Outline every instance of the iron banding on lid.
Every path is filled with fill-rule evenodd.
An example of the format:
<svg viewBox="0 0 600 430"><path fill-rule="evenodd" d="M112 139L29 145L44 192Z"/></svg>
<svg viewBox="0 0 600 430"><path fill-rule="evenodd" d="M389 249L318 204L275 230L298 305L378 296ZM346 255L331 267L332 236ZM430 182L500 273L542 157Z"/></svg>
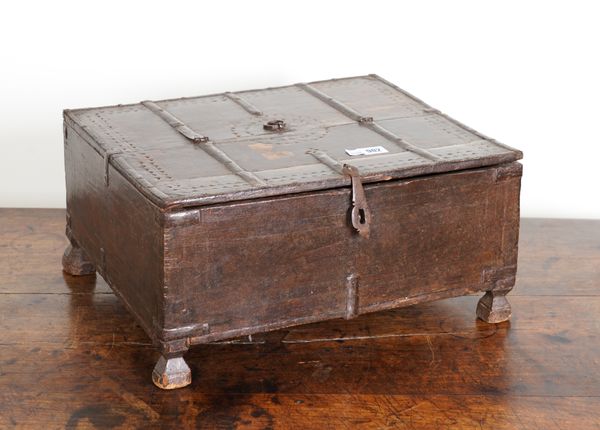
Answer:
<svg viewBox="0 0 600 430"><path fill-rule="evenodd" d="M367 125L368 128L384 137L393 142L397 145L406 150L412 152L432 161L439 161L443 158L425 149L418 147L407 142L403 139L396 135L379 124L375 122L373 122Z"/></svg>
<svg viewBox="0 0 600 430"><path fill-rule="evenodd" d="M422 100L411 93L401 88L389 81L376 74L369 74L368 77L384 84L396 91L423 105L425 112L436 114L463 129L481 138L481 140L488 142L498 147L516 154L518 159L522 158L522 154L521 151L514 148L488 136L474 129L455 119L426 103Z"/></svg>
<svg viewBox="0 0 600 430"><path fill-rule="evenodd" d="M232 172L243 179L250 184L263 187L267 186L266 182L251 172L244 169L230 157L213 143L209 138L196 132L172 114L165 109L161 107L156 103L151 101L143 101L142 104L166 122L172 127L185 137L201 147L208 154L228 168Z"/></svg>
<svg viewBox="0 0 600 430"><path fill-rule="evenodd" d="M378 76L368 75L228 93L110 106L65 111L65 122L101 155L106 156L105 164L124 176L150 200L161 207L179 208L349 186L348 176L335 173L306 152L309 147L325 151L341 163L348 162L360 170L362 183L441 173L511 162L523 157L521 152L481 134L451 118ZM348 158L343 155L347 148L384 146L390 153ZM281 125L268 123L281 119ZM218 187L206 185L218 182Z"/></svg>
<svg viewBox="0 0 600 430"><path fill-rule="evenodd" d="M262 116L263 112L251 103L242 97L237 94L230 92L225 92L224 95L236 103L249 113L256 116Z"/></svg>
<svg viewBox="0 0 600 430"><path fill-rule="evenodd" d="M194 131L173 115L153 101L143 101L140 103L146 107L161 118L181 134L195 143L201 143L209 141L209 138Z"/></svg>
<svg viewBox="0 0 600 430"><path fill-rule="evenodd" d="M326 103L344 114L350 118L360 123L368 123L373 121L373 118L361 115L359 112L332 97L329 96L318 89L306 83L299 83L295 85Z"/></svg>
<svg viewBox="0 0 600 430"><path fill-rule="evenodd" d="M405 150L412 152L432 161L439 161L443 159L435 154L427 150L411 144L383 127L374 121L373 117L362 115L361 113L330 96L309 84L301 83L296 85L318 98L360 124L381 135Z"/></svg>

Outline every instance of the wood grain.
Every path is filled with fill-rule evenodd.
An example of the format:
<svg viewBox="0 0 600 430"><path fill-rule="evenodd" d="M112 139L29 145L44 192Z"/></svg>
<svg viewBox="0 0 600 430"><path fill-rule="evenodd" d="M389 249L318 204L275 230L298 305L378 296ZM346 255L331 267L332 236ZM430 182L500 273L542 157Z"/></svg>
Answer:
<svg viewBox="0 0 600 430"><path fill-rule="evenodd" d="M100 277L75 278L61 272L60 260L67 241L64 235L64 210L0 209L0 428L249 428L336 429L340 428L461 429L529 429L598 428L600 424L600 324L597 318L600 307L600 221L522 220L517 284L511 295L512 321L491 326L475 319L474 310L479 296L461 297L360 316L348 321L341 319L195 347L185 356L195 378L189 387L167 393L153 386L149 376L158 356L149 339Z"/></svg>
<svg viewBox="0 0 600 430"><path fill-rule="evenodd" d="M286 327L302 322L338 318L347 315L347 278L351 273L357 278L359 295L355 312L359 314L452 296L495 288L493 279L482 276L483 270L509 268L509 273L514 275L517 251L519 190L521 165L514 164L366 186L365 191L374 216L368 241L358 234L341 214L348 213L349 188L294 195L283 198L219 205L171 214L165 232L165 333L162 338L190 337L193 344L239 335L267 331L271 326ZM512 172L512 178L498 181L499 172Z"/></svg>
<svg viewBox="0 0 600 430"><path fill-rule="evenodd" d="M174 366L162 364L178 362L191 346L320 321L363 314L477 292L486 292L475 313L483 320L494 324L508 320L512 311L505 296L515 283L519 221L519 199L522 165L515 162L393 181L389 180L358 186L370 206L369 237L357 234L351 218L354 191L347 187L300 193L301 188L286 195L180 209L155 207L140 191L149 185L140 177L130 178L112 164L110 152L99 151L87 132L67 123L65 127L66 234L71 243L63 257L63 271L72 275L90 274L95 267L163 354L154 375L166 375ZM177 157L171 166L182 174L189 174ZM359 184L362 177L354 166L352 175ZM355 280L349 291L347 284L348 276ZM173 389L177 384L164 384Z"/></svg>

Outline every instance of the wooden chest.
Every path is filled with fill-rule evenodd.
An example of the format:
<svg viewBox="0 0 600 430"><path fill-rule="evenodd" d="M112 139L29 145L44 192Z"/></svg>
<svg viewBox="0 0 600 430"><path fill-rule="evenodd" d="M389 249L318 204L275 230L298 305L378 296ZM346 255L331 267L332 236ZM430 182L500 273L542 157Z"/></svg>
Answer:
<svg viewBox="0 0 600 430"><path fill-rule="evenodd" d="M153 372L153 380L160 388L177 388L191 383L191 373L182 356L191 345L334 318L350 318L365 313L480 291L485 292L477 307L477 315L488 323L508 320L511 311L505 296L514 284L517 258L521 153L462 125L376 75L371 75L259 90L96 108L64 111L64 125L67 198L67 235L71 242L63 258L64 271L74 275L101 274L159 348L162 354Z"/></svg>

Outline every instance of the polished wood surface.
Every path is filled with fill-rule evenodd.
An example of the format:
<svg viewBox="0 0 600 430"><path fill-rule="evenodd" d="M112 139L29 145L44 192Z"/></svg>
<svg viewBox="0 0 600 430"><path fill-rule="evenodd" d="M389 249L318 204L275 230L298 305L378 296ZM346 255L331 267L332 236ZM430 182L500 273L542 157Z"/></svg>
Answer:
<svg viewBox="0 0 600 430"><path fill-rule="evenodd" d="M0 209L0 428L317 428L386 428L527 429L600 428L600 226L600 221L548 220L522 220L517 285L510 295L513 314L511 321L494 325L477 320L474 311L479 296L460 297L361 316L352 320L336 320L192 348L186 357L195 379L187 388L166 392L154 387L149 377L159 355L142 330L100 277L72 277L61 272L61 257L66 245L63 210Z"/></svg>

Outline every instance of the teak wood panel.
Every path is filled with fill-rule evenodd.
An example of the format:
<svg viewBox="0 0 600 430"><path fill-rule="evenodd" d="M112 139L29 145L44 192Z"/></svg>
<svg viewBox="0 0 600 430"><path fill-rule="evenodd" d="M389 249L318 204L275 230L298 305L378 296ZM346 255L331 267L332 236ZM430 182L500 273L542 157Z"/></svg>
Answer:
<svg viewBox="0 0 600 430"><path fill-rule="evenodd" d="M67 195L67 228L89 255L99 272L137 318L149 335L154 338L162 326L163 308L163 242L159 212L157 208L146 200L131 184L109 165L107 185L104 178L105 172L105 159L71 128L66 128L65 159Z"/></svg>
<svg viewBox="0 0 600 430"><path fill-rule="evenodd" d="M493 168L473 170L446 175L438 175L367 187L369 207L376 216L370 239L358 244L355 261L360 280L359 310L365 312L389 308L404 303L409 298L467 288L482 289L494 278L513 275L516 270L519 221L520 163L514 163Z"/></svg>
<svg viewBox="0 0 600 430"><path fill-rule="evenodd" d="M354 232L347 218L350 199L350 189L339 189L245 202L211 206L170 214L165 222L165 339L191 336L193 344L312 321L348 316L349 277L355 276L358 299L356 314L492 288L499 276L514 277L516 268L521 164L514 163L495 167L367 185L365 191L373 216L370 238L364 238Z"/></svg>

